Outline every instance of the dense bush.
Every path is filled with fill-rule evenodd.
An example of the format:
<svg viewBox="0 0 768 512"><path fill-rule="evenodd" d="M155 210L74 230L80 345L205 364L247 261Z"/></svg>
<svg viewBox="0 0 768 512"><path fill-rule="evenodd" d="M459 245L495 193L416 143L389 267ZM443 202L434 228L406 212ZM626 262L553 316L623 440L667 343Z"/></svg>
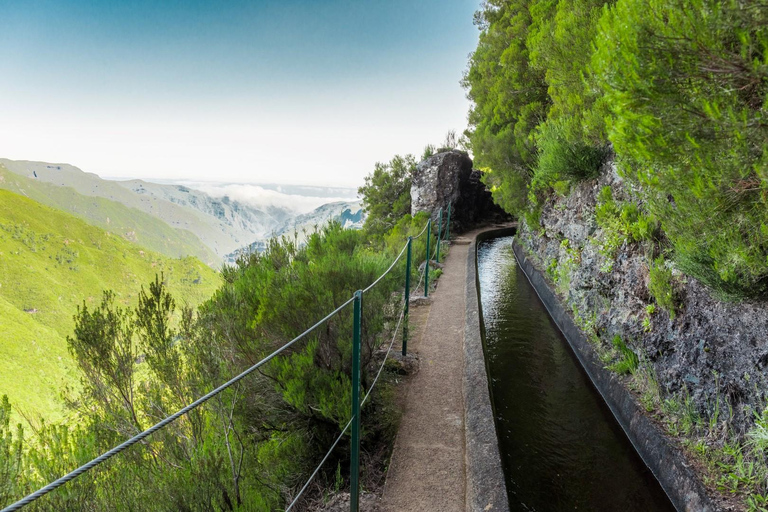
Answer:
<svg viewBox="0 0 768 512"><path fill-rule="evenodd" d="M481 30L478 46L472 55L463 82L473 103L468 119L472 130L469 134L470 145L475 157L475 164L486 171L485 176L497 203L509 211L518 212L525 208L528 186L536 159L536 148L533 138L534 130L544 117L549 106L544 73L531 67L527 42L532 20L525 1L488 0L476 15L475 22Z"/></svg>
<svg viewBox="0 0 768 512"><path fill-rule="evenodd" d="M649 265L649 281L648 288L650 293L658 305L669 313L670 318L674 318L676 314L676 308L677 302L672 273L668 265L663 256L659 256Z"/></svg>
<svg viewBox="0 0 768 512"><path fill-rule="evenodd" d="M766 116L768 79L768 10L760 3L732 0L723 2L695 1L621 0L602 20L593 65L610 108L609 133L627 174L638 179L658 216L664 219L664 228L686 270L714 288L754 297L768 297L768 187L766 171L768 139Z"/></svg>
<svg viewBox="0 0 768 512"><path fill-rule="evenodd" d="M76 313L74 334L68 338L69 348L82 373L82 392L68 403L79 421L70 426L41 424L26 444L22 429L9 427L10 404L0 401L0 506L51 481L187 405L282 346L379 277L402 247L408 235L416 235L427 218L403 216L389 234L372 241L365 231L345 230L336 222L311 235L303 247L290 238L271 241L264 253L247 255L223 270L224 285L196 311L177 305L160 276L141 291L136 309L124 309L109 290L97 306L83 304ZM141 510L151 503L154 510L270 510L281 508L305 480L350 419L352 309L351 304L304 339L226 391L105 464L41 499L32 510ZM371 388L371 372L378 368L373 356L382 342L381 333L402 306L392 295L402 287L405 267L403 262L366 294L363 302L362 392ZM391 410L391 394L385 377L366 403L362 448L392 437L396 417ZM339 443L319 482L334 480L333 469L347 464L348 443ZM423 237L414 246L414 278L423 249Z"/></svg>
<svg viewBox="0 0 768 512"><path fill-rule="evenodd" d="M613 146L621 173L635 184L644 206L653 217L662 220L662 229L671 243L678 267L713 288L722 297L768 297L768 126L768 10L763 3L740 0L619 0L614 4L597 0L553 1L494 0L485 2L476 17L481 33L477 50L471 55L464 83L471 101L469 140L477 162L489 169L487 176L497 202L509 211L536 222L538 209L555 187L562 193L570 182L594 177Z"/></svg>
<svg viewBox="0 0 768 512"><path fill-rule="evenodd" d="M411 206L410 190L412 176L416 166L415 158L411 154L403 156L397 155L388 163L376 163L373 173L366 176L364 185L358 189L358 193L363 199L363 207L367 215L364 228L370 233L378 235L386 233L405 215L410 214ZM425 155L435 151L434 146L426 146Z"/></svg>

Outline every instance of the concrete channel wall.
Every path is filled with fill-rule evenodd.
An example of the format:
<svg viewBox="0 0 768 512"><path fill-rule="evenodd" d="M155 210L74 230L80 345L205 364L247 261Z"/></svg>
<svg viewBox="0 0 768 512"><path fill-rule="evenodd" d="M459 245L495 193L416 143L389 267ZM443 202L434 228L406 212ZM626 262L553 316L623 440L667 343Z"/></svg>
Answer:
<svg viewBox="0 0 768 512"><path fill-rule="evenodd" d="M635 398L615 374L605 368L552 289L544 276L527 257L522 247L515 241L513 248L518 263L558 327L565 337L581 365L642 459L657 479L677 510L688 512L708 512L718 510L708 497L703 486L687 463L682 453L666 436L660 427L655 424L638 404ZM483 232L484 239L506 235Z"/></svg>
<svg viewBox="0 0 768 512"><path fill-rule="evenodd" d="M514 234L516 228L509 228L504 230L492 230L481 232L471 243L468 251L466 277L466 312L464 338L465 365L463 380L464 402L465 406L466 472L467 491L466 496L466 510L474 512L486 511L509 512L508 497L500 455L495 422L495 413L493 409L482 336L482 317L479 298L479 284L477 276L476 248L478 242L484 239Z"/></svg>

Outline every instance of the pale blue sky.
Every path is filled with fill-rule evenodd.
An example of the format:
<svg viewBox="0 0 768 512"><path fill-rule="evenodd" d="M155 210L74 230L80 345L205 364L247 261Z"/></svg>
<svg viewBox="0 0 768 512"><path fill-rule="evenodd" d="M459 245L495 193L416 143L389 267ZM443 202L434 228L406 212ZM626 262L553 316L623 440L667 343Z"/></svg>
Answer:
<svg viewBox="0 0 768 512"><path fill-rule="evenodd" d="M426 143L439 143L449 129L464 130L468 105L459 81L478 36L471 18L479 0L412 1L344 0L223 2L103 1L0 1L0 113L0 157L66 162L101 175L226 181L303 183L357 186L377 161L387 160L396 153L419 153Z"/></svg>

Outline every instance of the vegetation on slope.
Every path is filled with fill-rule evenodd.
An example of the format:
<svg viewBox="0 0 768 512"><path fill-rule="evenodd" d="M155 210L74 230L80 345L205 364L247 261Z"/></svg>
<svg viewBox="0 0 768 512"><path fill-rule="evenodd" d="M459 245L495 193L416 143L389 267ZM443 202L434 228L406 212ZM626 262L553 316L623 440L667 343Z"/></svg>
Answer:
<svg viewBox="0 0 768 512"><path fill-rule="evenodd" d="M768 298L768 122L768 11L761 2L698 0L690 3L677 0L597 0L555 1L487 0L475 18L481 32L477 50L471 55L464 82L473 103L467 135L477 163L487 169L486 175L498 204L536 224L539 205L555 191L566 193L570 182L595 177L613 148L622 175L635 185L649 213L660 220L678 266L725 298Z"/></svg>
<svg viewBox="0 0 768 512"><path fill-rule="evenodd" d="M77 376L72 360L67 352L65 338L73 331L73 316L78 306L97 304L103 289L114 289L118 303L127 306L137 303L139 286L160 273L164 275L170 289L194 306L208 298L221 281L214 271L195 258L169 259L88 224L73 216L7 191L0 191L0 315L0 376L0 395L7 394L16 408L34 417L42 413L47 419L59 419L63 411L57 400L63 388L77 384Z"/></svg>
<svg viewBox="0 0 768 512"><path fill-rule="evenodd" d="M158 218L115 201L99 197L82 195L72 188L34 180L9 171L0 163L0 188L22 195L46 205L72 214L97 227L120 236L141 246L169 257L194 256L211 266L221 260L190 231L174 228Z"/></svg>
<svg viewBox="0 0 768 512"><path fill-rule="evenodd" d="M287 237L271 240L265 252L246 255L222 272L223 283L209 300L196 309L179 303L190 291L178 285L175 289L159 277L131 284L138 300L104 276L88 289L107 289L102 297L90 297L76 307L77 314L67 337L67 347L81 376L82 393L67 407L80 421L67 425L45 422L31 434L8 421L8 402L0 403L0 474L5 476L0 487L0 505L4 505L63 474L196 399L275 350L380 276L399 252L408 235L419 231L428 217L424 213L412 219L408 214L384 234L342 229L336 222L311 235L304 246ZM309 336L225 392L137 446L40 500L32 509L144 509L147 503L160 510L275 510L287 504L346 424L350 416L352 307L348 307ZM392 328L403 304L396 298L402 286L405 268L404 261L365 295L363 311L362 391L369 390L381 359L382 332ZM363 462L377 459L383 440L393 438L397 415L393 410L391 386L397 375L387 367L363 410ZM348 478L348 441L339 444L316 481L327 487L342 488ZM70 265L84 264L82 255L98 240L104 246L113 236L95 240L94 228L84 228L64 247L77 249L77 258L48 271L55 275L76 272ZM38 256L56 253L51 241L31 236L29 223L18 235L36 250L19 241L14 249ZM158 264L153 269L172 276L179 270ZM425 238L414 242L414 255L425 252ZM35 203L4 192L28 210ZM377 470L363 474L363 482L376 480ZM50 211L38 205L36 218ZM413 265L415 283L418 265Z"/></svg>

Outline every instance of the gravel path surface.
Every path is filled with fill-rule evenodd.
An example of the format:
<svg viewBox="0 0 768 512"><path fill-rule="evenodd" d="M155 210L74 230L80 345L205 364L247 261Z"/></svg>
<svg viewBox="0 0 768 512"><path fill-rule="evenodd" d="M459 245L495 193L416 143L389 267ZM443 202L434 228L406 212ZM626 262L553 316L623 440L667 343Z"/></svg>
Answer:
<svg viewBox="0 0 768 512"><path fill-rule="evenodd" d="M421 308L429 308L425 327L413 341L413 350L417 351L420 362L419 371L408 384L403 417L396 441L379 510L397 512L420 511L461 511L465 509L466 495L466 477L464 407L462 385L464 362L463 340L464 336L466 264L469 245L466 239L457 239L452 245L436 290L431 296L432 303Z"/></svg>

